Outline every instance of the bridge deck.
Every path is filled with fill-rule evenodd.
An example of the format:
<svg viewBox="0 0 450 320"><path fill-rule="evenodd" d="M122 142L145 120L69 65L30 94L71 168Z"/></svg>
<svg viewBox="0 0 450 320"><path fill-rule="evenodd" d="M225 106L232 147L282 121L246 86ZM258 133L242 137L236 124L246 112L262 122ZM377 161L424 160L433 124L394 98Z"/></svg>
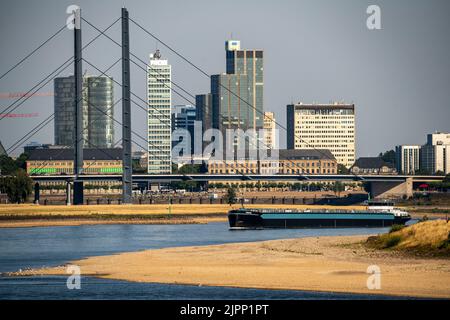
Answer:
<svg viewBox="0 0 450 320"><path fill-rule="evenodd" d="M305 175L295 175L285 174L265 175L251 174L247 175L231 174L187 174L189 175L175 174L152 175L146 174L133 174L133 182L165 182L188 181L197 181L201 182L212 181L356 181L379 182L398 182L405 181L409 178L413 178L413 182L423 182L442 181L444 176L417 176L395 175ZM34 175L30 177L35 181L39 182L48 181L72 181L76 177L73 175ZM122 181L122 175L80 175L79 179L83 181Z"/></svg>

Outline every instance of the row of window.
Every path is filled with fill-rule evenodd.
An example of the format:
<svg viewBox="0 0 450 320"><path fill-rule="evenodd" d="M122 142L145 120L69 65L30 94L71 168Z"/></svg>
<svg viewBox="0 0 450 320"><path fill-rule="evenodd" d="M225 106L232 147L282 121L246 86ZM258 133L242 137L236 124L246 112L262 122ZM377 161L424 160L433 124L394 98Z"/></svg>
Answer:
<svg viewBox="0 0 450 320"><path fill-rule="evenodd" d="M41 166L56 167L65 166L69 167L73 166L73 161L68 161L54 162L50 160L48 161L30 161L29 164L31 166L37 166L35 167ZM93 166L91 165L100 166L116 166L121 165L121 160L113 161L105 161L101 160L95 161L88 161L84 160L83 162L84 166Z"/></svg>
<svg viewBox="0 0 450 320"><path fill-rule="evenodd" d="M301 169L291 170L293 169L289 169L287 170L278 170L280 171L272 170L262 171L263 174L271 174L269 173L277 174L275 173L284 174L336 174L336 170L334 169L304 169L306 170ZM230 169L218 169L214 170L210 170L209 173L212 174L240 174L244 173L257 174L257 170L253 169L247 169L239 170L241 169L236 170Z"/></svg>

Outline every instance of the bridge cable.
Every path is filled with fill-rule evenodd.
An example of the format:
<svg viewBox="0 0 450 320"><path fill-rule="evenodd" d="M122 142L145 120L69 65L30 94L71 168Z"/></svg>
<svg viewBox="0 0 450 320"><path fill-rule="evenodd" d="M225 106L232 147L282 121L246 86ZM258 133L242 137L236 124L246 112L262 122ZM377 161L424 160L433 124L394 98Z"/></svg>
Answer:
<svg viewBox="0 0 450 320"><path fill-rule="evenodd" d="M22 96L20 97L7 107L1 112L2 116L0 119L0 121L7 116L7 115L15 110L33 95L28 94L32 91L43 82L50 77L62 67L70 61L70 64L64 67L64 69L59 71L54 77L47 81L41 86L36 90L32 93L34 94L56 77L69 66L72 62L73 56L68 59L61 65L52 72L38 83ZM100 34L99 34L92 39L84 46L83 46L82 50L85 49L95 41L103 34L111 28L115 24L122 18L118 18L104 30L99 30ZM15 107L11 110L7 110L19 101L24 97L26 98L22 101Z"/></svg>
<svg viewBox="0 0 450 320"><path fill-rule="evenodd" d="M211 76L187 58L160 39L153 34L131 18L129 18L134 24L150 36L162 44L167 48L201 73L211 79ZM294 133L295 137L307 145L312 149L313 149L321 154L326 158L334 162L338 165L337 159L331 158L325 153L313 146L302 138ZM264 115L264 112L257 109L252 105L244 99L242 98L227 87L221 84L218 84L227 91L259 113L259 114ZM283 129L287 132L287 128L275 120L272 119L271 122L275 123L278 126ZM359 179L360 179L355 173L350 173L352 174Z"/></svg>
<svg viewBox="0 0 450 320"><path fill-rule="evenodd" d="M0 80L6 76L6 75L12 71L22 63L30 57L42 47L49 42L54 38L66 28L66 25L64 25L64 26L46 40L39 45L38 47L33 50L27 55L22 59L14 65L7 71L0 76Z"/></svg>

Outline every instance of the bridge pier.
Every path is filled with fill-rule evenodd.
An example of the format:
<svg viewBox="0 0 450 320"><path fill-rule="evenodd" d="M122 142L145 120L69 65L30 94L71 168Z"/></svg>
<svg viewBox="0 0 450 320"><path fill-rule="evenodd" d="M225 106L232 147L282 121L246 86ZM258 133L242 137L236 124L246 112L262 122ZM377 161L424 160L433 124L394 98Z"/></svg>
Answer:
<svg viewBox="0 0 450 320"><path fill-rule="evenodd" d="M35 204L39 205L40 195L40 186L38 182L36 182L34 186L34 204Z"/></svg>
<svg viewBox="0 0 450 320"><path fill-rule="evenodd" d="M375 181L369 182L370 186L370 192L371 198L401 198L405 196L409 198L413 196L413 181L412 177L408 177L403 181Z"/></svg>
<svg viewBox="0 0 450 320"><path fill-rule="evenodd" d="M70 181L67 181L66 184L66 205L70 206L71 204L71 185Z"/></svg>

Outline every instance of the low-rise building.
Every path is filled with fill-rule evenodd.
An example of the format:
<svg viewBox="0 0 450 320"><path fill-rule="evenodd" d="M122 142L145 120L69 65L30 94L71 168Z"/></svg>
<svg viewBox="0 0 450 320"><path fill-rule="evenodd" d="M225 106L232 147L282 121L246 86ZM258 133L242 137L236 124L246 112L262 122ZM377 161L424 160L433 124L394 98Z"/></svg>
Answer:
<svg viewBox="0 0 450 320"><path fill-rule="evenodd" d="M67 148L45 148L43 149L35 149L30 151L28 160L26 162L26 170L29 175L48 175L69 174L73 174L74 160L74 150ZM83 149L83 171L87 174L122 174L122 149L118 148L110 148L106 149Z"/></svg>
<svg viewBox="0 0 450 320"><path fill-rule="evenodd" d="M382 175L397 174L397 170L395 168L393 164L386 162L380 157L361 157L356 160L355 164L351 167L350 171L354 174L378 175Z"/></svg>
<svg viewBox="0 0 450 320"><path fill-rule="evenodd" d="M213 174L302 174L337 174L337 161L329 150L299 149L279 149L277 159L253 160L208 160L208 173Z"/></svg>

